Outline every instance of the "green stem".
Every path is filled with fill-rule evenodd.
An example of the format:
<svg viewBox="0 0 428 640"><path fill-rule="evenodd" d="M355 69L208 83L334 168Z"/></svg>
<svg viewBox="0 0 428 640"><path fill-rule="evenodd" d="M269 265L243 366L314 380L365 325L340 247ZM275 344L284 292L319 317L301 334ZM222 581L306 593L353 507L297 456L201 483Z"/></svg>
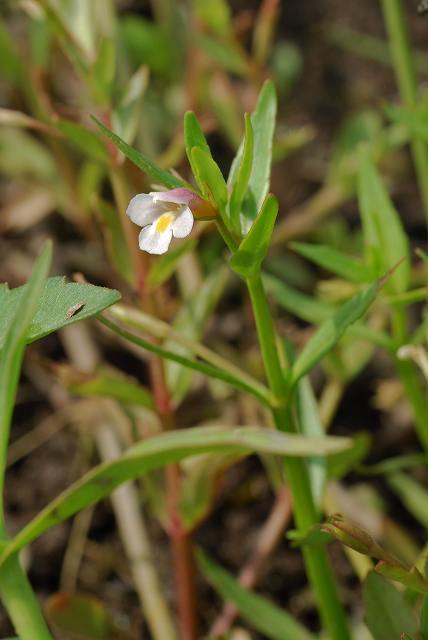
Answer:
<svg viewBox="0 0 428 640"><path fill-rule="evenodd" d="M246 280L251 300L267 378L272 390L281 406L272 410L277 429L290 432L297 431L292 409L287 401L289 393L282 369L277 349L275 328L261 278L259 275ZM335 581L328 560L325 548L320 546L305 546L302 551L309 580L314 590L322 620L332 640L349 640L350 636L344 611L338 597ZM293 497L294 513L297 526L300 531L304 532L318 521L316 510L311 490L308 471L304 461L288 456L285 460L285 467L289 484Z"/></svg>
<svg viewBox="0 0 428 640"><path fill-rule="evenodd" d="M5 561L0 568L0 596L9 614L15 629L21 640L53 640L46 623L41 612L39 604L26 575L19 563L17 555L15 554Z"/></svg>
<svg viewBox="0 0 428 640"><path fill-rule="evenodd" d="M425 450L428 452L428 408L427 395L423 391L419 378L417 368L413 361L396 358L396 366L402 383L406 392L406 396L411 405L413 411L416 431L419 439ZM392 315L392 320L394 340L395 344L394 351L398 350L399 347L407 343L408 339L406 324L406 318L404 309L397 305L393 310Z"/></svg>
<svg viewBox="0 0 428 640"><path fill-rule="evenodd" d="M403 103L407 108L414 108L417 102L418 88L414 60L411 48L405 15L403 9L402 0L382 0L382 7L389 40L391 54L398 86ZM425 142L418 138L412 136L411 145L411 150L421 197L425 211L426 220L428 225L428 182L426 178L428 174L428 148Z"/></svg>

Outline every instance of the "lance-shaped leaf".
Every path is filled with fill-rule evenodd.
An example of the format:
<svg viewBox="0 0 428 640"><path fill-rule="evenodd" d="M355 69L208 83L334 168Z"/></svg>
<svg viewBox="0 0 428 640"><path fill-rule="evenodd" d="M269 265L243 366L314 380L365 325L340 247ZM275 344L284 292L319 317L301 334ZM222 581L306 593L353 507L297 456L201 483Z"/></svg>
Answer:
<svg viewBox="0 0 428 640"><path fill-rule="evenodd" d="M386 291L393 293L401 293L407 290L409 282L410 272L409 251L408 240L399 217L369 155L365 150L360 153L360 161L358 181L358 192L360 212L366 248L366 262L370 269L374 269L377 276L385 272L401 261L401 263L386 285Z"/></svg>
<svg viewBox="0 0 428 640"><path fill-rule="evenodd" d="M328 319L323 322L315 332L296 359L292 368L292 382L295 383L304 375L310 371L338 342L348 327L359 319L368 309L375 299L378 292L383 283L384 279L380 279L367 288L355 295L343 305Z"/></svg>
<svg viewBox="0 0 428 640"><path fill-rule="evenodd" d="M227 186L222 174L218 166L210 154L197 146L191 149L192 166L198 183L202 185L201 190L209 197L213 204L224 217L228 198Z"/></svg>
<svg viewBox="0 0 428 640"><path fill-rule="evenodd" d="M407 568L398 564L394 564L382 561L375 566L375 571L380 574L395 581L399 582L408 588L413 590L426 596L428 596L428 582L421 574L416 567Z"/></svg>
<svg viewBox="0 0 428 640"><path fill-rule="evenodd" d="M210 149L197 117L192 111L187 111L184 117L184 137L186 152L194 176L203 196L208 197L208 191L207 186L200 176L198 167L195 162L192 152L193 148L199 148L209 156L212 157Z"/></svg>
<svg viewBox="0 0 428 640"><path fill-rule="evenodd" d="M88 284L72 283L67 283L63 277L54 277L48 279L39 298L37 311L29 328L26 339L28 343L35 341L62 327L92 316L118 301L121 297L118 291ZM6 333L12 322L22 297L26 295L26 285L11 290L5 285L0 285L0 349L4 342Z"/></svg>
<svg viewBox="0 0 428 640"><path fill-rule="evenodd" d="M331 272L351 282L358 283L366 283L372 280L374 275L367 267L358 260L328 246L296 242L292 242L290 246L295 251L318 265Z"/></svg>
<svg viewBox="0 0 428 640"><path fill-rule="evenodd" d="M254 151L254 134L250 116L245 113L245 130L242 153L240 157L240 162L236 172L232 186L232 191L229 202L229 214L232 226L237 232L241 233L241 225L240 216L242 204L247 190L253 165Z"/></svg>
<svg viewBox="0 0 428 640"><path fill-rule="evenodd" d="M238 249L234 254L230 262L232 269L244 278L250 278L258 273L268 250L274 226L278 211L278 202L276 198L270 194L266 198L260 211L248 234L242 241Z"/></svg>
<svg viewBox="0 0 428 640"><path fill-rule="evenodd" d="M279 455L306 456L315 453L334 453L349 446L351 442L348 438L334 437L310 438L296 434L287 434L265 428L249 427L239 427L231 429L225 429L221 427L197 427L162 434L139 443L130 448L120 457L97 466L64 491L46 507L31 521L8 543L3 544L0 562L28 544L49 529L111 493L120 484L154 470L192 455L212 452L227 453L240 452L244 453L252 451Z"/></svg>
<svg viewBox="0 0 428 640"><path fill-rule="evenodd" d="M90 157L96 160L104 162L108 161L108 153L105 145L98 135L78 123L67 120L60 120L56 125L60 132L78 148Z"/></svg>
<svg viewBox="0 0 428 640"><path fill-rule="evenodd" d="M269 190L272 153L273 139L275 124L277 103L274 85L269 79L264 85L261 91L256 108L251 117L251 122L254 135L254 158L246 196L243 202L242 211L242 232L247 233L256 217ZM232 164L228 181L229 185L235 185L244 149L244 143L242 143Z"/></svg>
<svg viewBox="0 0 428 640"><path fill-rule="evenodd" d="M290 639L295 640L314 640L314 636L289 614L284 610L258 595L242 587L233 577L230 573L217 564L201 551L197 554L199 567L207 580L226 602L232 602L238 610L240 615L253 627L267 638L274 640Z"/></svg>
<svg viewBox="0 0 428 640"><path fill-rule="evenodd" d="M93 116L92 117L103 134L112 141L116 148L120 151L132 162L146 174L156 182L162 184L170 189L185 186L184 181L161 168L142 154L130 146L121 138L109 129L101 122Z"/></svg>

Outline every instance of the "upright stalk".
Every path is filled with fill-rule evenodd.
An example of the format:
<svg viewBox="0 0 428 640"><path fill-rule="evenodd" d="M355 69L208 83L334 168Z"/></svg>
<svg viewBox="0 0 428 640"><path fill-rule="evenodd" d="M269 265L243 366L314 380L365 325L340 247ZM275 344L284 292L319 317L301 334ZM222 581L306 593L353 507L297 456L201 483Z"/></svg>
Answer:
<svg viewBox="0 0 428 640"><path fill-rule="evenodd" d="M290 432L297 431L292 408L287 398L288 392L277 349L275 328L260 275L256 275L246 281L251 300L266 374L271 389L281 406L272 411L276 426L280 430ZM334 579L324 547L318 546L307 546L302 548L307 573L315 594L322 620L332 640L351 640L344 610L339 600ZM293 506L296 524L299 530L304 532L318 521L310 485L308 472L304 461L296 458L286 457L285 462L286 473L293 498Z"/></svg>
<svg viewBox="0 0 428 640"><path fill-rule="evenodd" d="M388 35L391 54L399 91L404 105L409 108L413 108L417 103L418 88L414 60L412 53L405 15L403 9L402 0L382 0L383 13ZM425 142L416 136L412 136L411 143L411 150L421 197L425 211L426 221L428 226L428 148Z"/></svg>

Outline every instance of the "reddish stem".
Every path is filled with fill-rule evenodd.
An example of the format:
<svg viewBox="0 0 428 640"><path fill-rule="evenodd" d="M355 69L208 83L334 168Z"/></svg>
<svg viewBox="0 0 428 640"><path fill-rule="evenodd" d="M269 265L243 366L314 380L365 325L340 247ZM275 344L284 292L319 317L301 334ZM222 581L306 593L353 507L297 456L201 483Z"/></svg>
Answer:
<svg viewBox="0 0 428 640"><path fill-rule="evenodd" d="M256 546L252 556L248 562L241 570L238 579L240 585L248 589L252 589L255 585L260 573L262 567L267 558L272 552L279 542L292 514L292 499L290 491L287 486L280 489L268 518L261 529L258 536ZM237 609L234 604L227 602L224 606L221 612L214 622L209 633L209 637L216 638L226 636L238 614Z"/></svg>

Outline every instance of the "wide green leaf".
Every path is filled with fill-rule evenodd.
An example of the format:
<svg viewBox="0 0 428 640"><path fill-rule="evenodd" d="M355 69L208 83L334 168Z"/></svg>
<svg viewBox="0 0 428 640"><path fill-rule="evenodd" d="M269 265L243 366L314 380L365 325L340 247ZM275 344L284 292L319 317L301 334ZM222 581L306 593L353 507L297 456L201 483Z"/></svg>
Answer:
<svg viewBox="0 0 428 640"><path fill-rule="evenodd" d="M261 206L264 201L269 190L272 153L277 104L275 90L272 81L267 80L261 91L256 108L251 117L251 122L254 135L254 158L246 196L243 202L241 226L244 234L248 232L259 211ZM240 147L232 164L228 182L233 185L236 181L244 149L244 142Z"/></svg>
<svg viewBox="0 0 428 640"><path fill-rule="evenodd" d="M314 636L289 614L284 610L260 596L242 587L233 577L230 573L217 564L201 551L197 555L199 567L207 580L226 602L231 602L235 605L243 619L245 620L265 637L274 640L314 640Z"/></svg>
<svg viewBox="0 0 428 640"><path fill-rule="evenodd" d="M67 283L63 277L53 277L48 279L39 297L37 311L27 333L26 340L29 343L41 338L62 327L92 316L118 301L121 297L118 291L88 284L72 283ZM13 321L17 309L22 299L26 295L26 285L11 290L4 284L0 289L0 349L4 343L6 334Z"/></svg>
<svg viewBox="0 0 428 640"><path fill-rule="evenodd" d="M156 182L162 184L170 189L186 185L182 180L170 173L162 169L153 162L136 150L131 147L121 138L109 129L101 122L93 116L92 117L104 135L112 141L116 148L120 151L132 162L146 174Z"/></svg>
<svg viewBox="0 0 428 640"><path fill-rule="evenodd" d="M408 240L401 221L382 182L374 164L367 152L362 151L360 155L360 161L358 181L358 192L360 212L366 248L366 262L370 269L374 269L376 277L387 271L402 260L402 262L391 277L386 285L386 291L393 293L401 293L407 290L409 284L410 272L409 249Z"/></svg>
<svg viewBox="0 0 428 640"><path fill-rule="evenodd" d="M315 453L334 453L350 446L351 442L348 438L335 437L311 438L295 434L287 434L265 428L249 427L241 427L230 429L215 427L199 427L165 433L132 446L121 457L97 466L64 491L46 507L32 520L8 543L4 547L0 557L1 562L49 529L70 517L77 512L107 496L120 484L154 470L192 455L213 452L225 453L246 452L268 453L277 455L306 456Z"/></svg>
<svg viewBox="0 0 428 640"><path fill-rule="evenodd" d="M363 595L366 613L366 617L367 625L375 640L401 640L403 633L411 634L416 633L418 628L416 618L410 606L406 601L403 595L387 580L382 576L375 572L370 572L367 577L364 584Z"/></svg>
<svg viewBox="0 0 428 640"><path fill-rule="evenodd" d="M293 365L291 378L293 383L296 383L300 378L311 370L322 358L327 353L336 345L348 327L358 320L368 309L375 299L378 292L383 282L383 278L357 294L344 304L328 319L323 322L315 332L296 359Z"/></svg>
<svg viewBox="0 0 428 640"><path fill-rule="evenodd" d="M359 284L370 282L373 278L373 275L366 265L342 252L324 245L319 245L297 242L293 242L290 246L295 251L306 258L325 269L351 282Z"/></svg>
<svg viewBox="0 0 428 640"><path fill-rule="evenodd" d="M278 212L278 202L276 198L270 194L266 198L258 215L250 230L240 244L238 249L232 257L230 263L233 270L245 278L250 278L258 273L269 248L270 241Z"/></svg>

